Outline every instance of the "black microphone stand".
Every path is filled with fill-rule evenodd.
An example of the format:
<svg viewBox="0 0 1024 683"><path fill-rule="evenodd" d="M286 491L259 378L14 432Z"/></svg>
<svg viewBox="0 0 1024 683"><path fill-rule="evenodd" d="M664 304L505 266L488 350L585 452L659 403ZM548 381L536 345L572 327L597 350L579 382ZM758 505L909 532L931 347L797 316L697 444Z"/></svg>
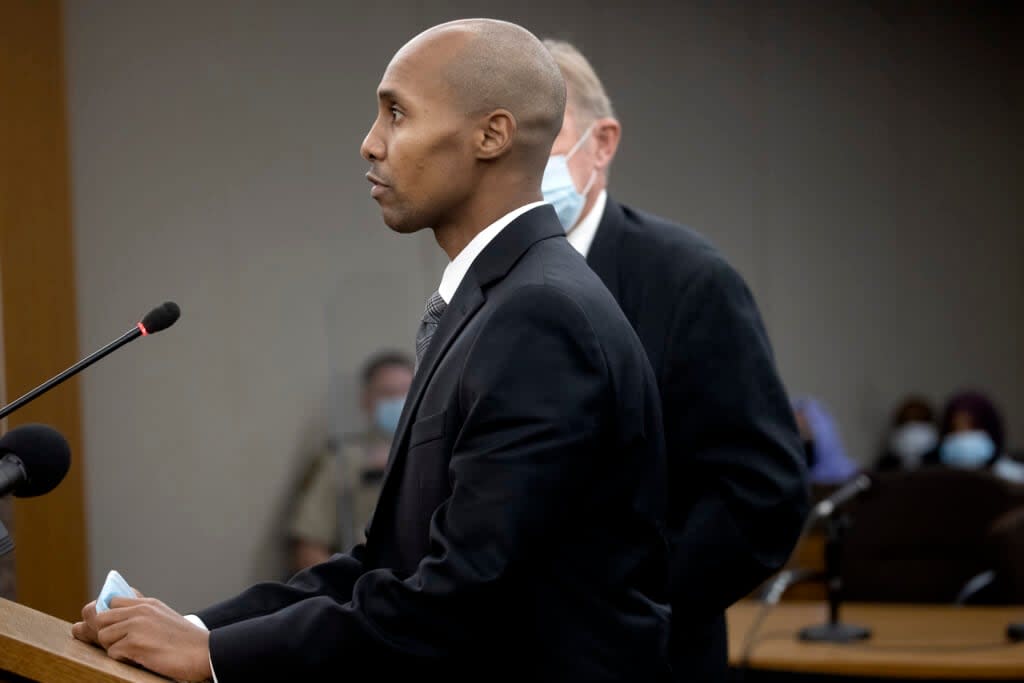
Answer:
<svg viewBox="0 0 1024 683"><path fill-rule="evenodd" d="M802 641L821 642L846 643L870 638L870 630L861 626L841 622L839 615L843 589L840 566L842 549L842 542L850 521L846 513L832 514L826 518L826 541L824 551L826 587L829 606L829 619L827 623L806 627L800 630L799 637Z"/></svg>

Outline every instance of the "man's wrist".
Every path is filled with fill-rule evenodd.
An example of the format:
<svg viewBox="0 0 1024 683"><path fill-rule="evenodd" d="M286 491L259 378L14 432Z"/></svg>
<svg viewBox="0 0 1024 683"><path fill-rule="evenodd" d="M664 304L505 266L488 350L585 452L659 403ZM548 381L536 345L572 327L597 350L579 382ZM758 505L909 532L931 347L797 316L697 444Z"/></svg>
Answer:
<svg viewBox="0 0 1024 683"><path fill-rule="evenodd" d="M206 645L207 657L207 661L209 669L209 674L206 680L211 680L215 683L218 683L215 671L214 672L212 661L212 652L210 651L209 640L209 630L203 621L197 616L193 614L184 615L184 618L197 627L207 632Z"/></svg>

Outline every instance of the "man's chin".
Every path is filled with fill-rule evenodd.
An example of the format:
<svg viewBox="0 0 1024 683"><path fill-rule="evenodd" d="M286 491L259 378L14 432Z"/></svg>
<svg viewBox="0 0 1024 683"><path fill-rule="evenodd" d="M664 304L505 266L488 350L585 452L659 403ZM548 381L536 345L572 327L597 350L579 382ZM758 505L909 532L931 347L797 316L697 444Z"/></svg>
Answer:
<svg viewBox="0 0 1024 683"><path fill-rule="evenodd" d="M406 216L400 216L382 207L382 214L383 222L393 231L400 234L411 234L419 231L426 227L417 221L411 220Z"/></svg>

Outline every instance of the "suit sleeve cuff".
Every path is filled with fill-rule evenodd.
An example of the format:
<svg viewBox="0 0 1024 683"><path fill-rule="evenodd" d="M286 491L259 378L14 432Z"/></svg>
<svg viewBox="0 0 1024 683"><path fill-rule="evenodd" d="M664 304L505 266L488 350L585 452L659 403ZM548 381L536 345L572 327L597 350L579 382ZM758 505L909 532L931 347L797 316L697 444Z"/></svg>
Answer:
<svg viewBox="0 0 1024 683"><path fill-rule="evenodd" d="M193 614L183 615L186 620L205 631L209 631L204 622L197 616ZM215 672L213 668L212 654L208 652L208 656L210 664L212 679L215 683L219 683Z"/></svg>

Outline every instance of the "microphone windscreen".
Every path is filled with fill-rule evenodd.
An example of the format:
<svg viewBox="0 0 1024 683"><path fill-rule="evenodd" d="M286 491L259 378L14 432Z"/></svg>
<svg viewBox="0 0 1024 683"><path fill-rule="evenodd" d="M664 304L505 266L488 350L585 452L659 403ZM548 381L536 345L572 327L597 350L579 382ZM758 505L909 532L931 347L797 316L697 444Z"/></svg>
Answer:
<svg viewBox="0 0 1024 683"><path fill-rule="evenodd" d="M26 424L11 430L0 438L0 457L9 454L17 456L21 461L28 476L27 480L20 483L12 493L17 497L30 497L42 495L54 489L63 479L69 470L71 457L69 445L63 436L54 428L41 424Z"/></svg>
<svg viewBox="0 0 1024 683"><path fill-rule="evenodd" d="M153 334L169 327L175 323L180 315L180 309L176 303L172 302L166 302L152 310L144 317L141 324L147 334Z"/></svg>

